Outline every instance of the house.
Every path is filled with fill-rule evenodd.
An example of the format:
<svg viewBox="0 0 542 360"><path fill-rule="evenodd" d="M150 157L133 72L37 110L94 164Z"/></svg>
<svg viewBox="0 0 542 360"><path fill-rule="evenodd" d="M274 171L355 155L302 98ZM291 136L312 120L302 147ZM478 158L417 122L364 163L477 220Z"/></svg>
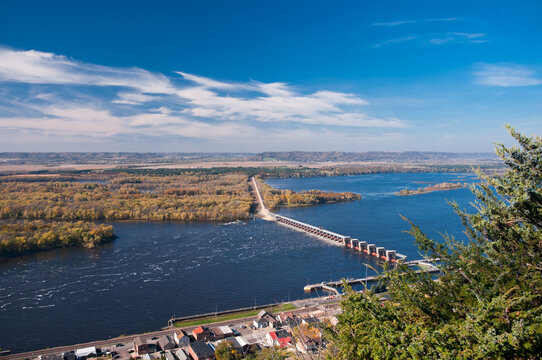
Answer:
<svg viewBox="0 0 542 360"><path fill-rule="evenodd" d="M174 332L174 339L175 343L179 346L188 346L188 345L190 342L190 336L183 330L179 329Z"/></svg>
<svg viewBox="0 0 542 360"><path fill-rule="evenodd" d="M316 318L312 316L309 317L301 319L303 324L312 325L319 323L319 320Z"/></svg>
<svg viewBox="0 0 542 360"><path fill-rule="evenodd" d="M88 357L94 357L96 356L98 352L96 348L97 347L91 346L93 347L89 347L78 349L75 351L75 355L77 358L78 359L85 359Z"/></svg>
<svg viewBox="0 0 542 360"><path fill-rule="evenodd" d="M178 349L174 352L177 359L178 360L188 360L188 357L185 352L181 349Z"/></svg>
<svg viewBox="0 0 542 360"><path fill-rule="evenodd" d="M176 345L173 339L171 339L171 337L167 335L164 335L159 338L157 343L160 348L164 351L173 349L177 346Z"/></svg>
<svg viewBox="0 0 542 360"><path fill-rule="evenodd" d="M215 341L235 336L235 334L231 328L227 326L219 326L221 327L212 328L211 331L213 334L213 338Z"/></svg>
<svg viewBox="0 0 542 360"><path fill-rule="evenodd" d="M255 328L264 328L269 326L269 322L267 319L263 318L258 318L253 321L253 324Z"/></svg>
<svg viewBox="0 0 542 360"><path fill-rule="evenodd" d="M141 337L136 337L134 340L134 351L136 355L142 355L147 354L149 350L148 345L145 341L144 343Z"/></svg>
<svg viewBox="0 0 542 360"><path fill-rule="evenodd" d="M283 330L278 330L270 332L271 333L266 334L266 339L269 346L275 346L286 347L292 340L291 336L290 335L286 330L282 329Z"/></svg>
<svg viewBox="0 0 542 360"><path fill-rule="evenodd" d="M204 360L213 359L215 358L214 353L214 351L204 342L196 340L196 341L190 343L189 348L189 352L193 359L196 360Z"/></svg>
<svg viewBox="0 0 542 360"><path fill-rule="evenodd" d="M67 352L63 354L63 359L66 360L77 360L76 356L75 355L74 351L69 351L71 352Z"/></svg>
<svg viewBox="0 0 542 360"><path fill-rule="evenodd" d="M294 314L290 312L291 313L282 313L278 316L278 320L281 322L283 326L288 326L292 328L299 325L301 323L301 319L297 316Z"/></svg>
<svg viewBox="0 0 542 360"><path fill-rule="evenodd" d="M194 337L196 341L200 341L207 342L212 340L213 335L209 328L203 326L199 326L199 327L193 330L193 337Z"/></svg>
<svg viewBox="0 0 542 360"><path fill-rule="evenodd" d="M277 342L278 342L278 346L281 348L285 348L289 346L293 343L293 339L289 336L284 338L279 338Z"/></svg>
<svg viewBox="0 0 542 360"><path fill-rule="evenodd" d="M276 328L280 325L278 320L272 315L266 311L265 310L261 310L258 315L258 319L263 319L267 320L269 326Z"/></svg>
<svg viewBox="0 0 542 360"><path fill-rule="evenodd" d="M306 353L309 351L313 351L317 349L317 346L315 342L309 339L298 339L296 343L296 348L300 351L304 353Z"/></svg>
<svg viewBox="0 0 542 360"><path fill-rule="evenodd" d="M177 360L173 353L170 351L166 351L165 354L165 360Z"/></svg>
<svg viewBox="0 0 542 360"><path fill-rule="evenodd" d="M238 336L234 337L229 337L222 340L220 340L215 344L217 345L221 343L222 341L226 341L230 342L237 351L242 354L246 354L250 347L250 344L241 336Z"/></svg>

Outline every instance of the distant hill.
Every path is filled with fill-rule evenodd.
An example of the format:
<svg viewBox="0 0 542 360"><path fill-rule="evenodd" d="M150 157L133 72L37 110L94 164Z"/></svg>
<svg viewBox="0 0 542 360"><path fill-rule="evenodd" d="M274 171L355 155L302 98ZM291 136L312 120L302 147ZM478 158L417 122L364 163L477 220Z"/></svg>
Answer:
<svg viewBox="0 0 542 360"><path fill-rule="evenodd" d="M323 152L289 151L287 152L241 153L147 153L125 152L8 152L0 153L0 165L35 164L45 164L49 166L68 164L110 164L120 166L138 164L199 163L217 161L277 161L301 163L314 163L329 162L350 163L371 162L433 164L490 164L501 163L494 153L459 153L437 152L375 152Z"/></svg>
<svg viewBox="0 0 542 360"><path fill-rule="evenodd" d="M291 152L266 152L259 154L253 158L253 160L270 161L311 162L389 162L400 163L405 162L428 163L477 163L498 162L499 158L493 153L462 153L440 152L419 152L415 151L401 152L326 152L289 151Z"/></svg>
<svg viewBox="0 0 542 360"><path fill-rule="evenodd" d="M186 162L195 161L213 161L225 159L245 160L255 154L251 153L152 153L119 152L5 152L0 154L0 164L47 164L51 165L58 164L74 163L81 164L114 164L155 163Z"/></svg>

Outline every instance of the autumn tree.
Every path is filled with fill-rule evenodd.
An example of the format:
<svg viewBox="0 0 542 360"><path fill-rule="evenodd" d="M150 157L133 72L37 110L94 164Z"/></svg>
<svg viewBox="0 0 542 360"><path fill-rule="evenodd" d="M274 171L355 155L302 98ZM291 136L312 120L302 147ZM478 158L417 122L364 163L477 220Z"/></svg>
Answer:
<svg viewBox="0 0 542 360"><path fill-rule="evenodd" d="M241 359L242 355L236 350L233 344L229 341L222 341L216 346L215 351L215 355L217 359L218 360L234 360Z"/></svg>

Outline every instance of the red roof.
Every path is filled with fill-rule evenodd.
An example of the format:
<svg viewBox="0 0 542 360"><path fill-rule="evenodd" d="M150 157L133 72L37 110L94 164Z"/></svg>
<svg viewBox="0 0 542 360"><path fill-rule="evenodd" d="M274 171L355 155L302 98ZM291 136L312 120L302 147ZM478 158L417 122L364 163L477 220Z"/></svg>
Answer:
<svg viewBox="0 0 542 360"><path fill-rule="evenodd" d="M276 341L278 341L280 347L282 348L287 347L290 342L291 342L292 338L288 336L289 337L281 338L280 338Z"/></svg>
<svg viewBox="0 0 542 360"><path fill-rule="evenodd" d="M204 333L205 331L205 329L201 326L200 326L192 331L194 332L192 333L197 334Z"/></svg>
<svg viewBox="0 0 542 360"><path fill-rule="evenodd" d="M269 334L272 340L277 340L278 337L277 336L276 332L272 331L274 332L270 332Z"/></svg>

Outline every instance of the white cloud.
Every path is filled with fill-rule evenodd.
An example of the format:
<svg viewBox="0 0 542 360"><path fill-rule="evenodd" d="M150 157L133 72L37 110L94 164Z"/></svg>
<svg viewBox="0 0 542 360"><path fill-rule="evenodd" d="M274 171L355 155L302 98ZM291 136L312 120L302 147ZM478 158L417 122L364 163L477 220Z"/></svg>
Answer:
<svg viewBox="0 0 542 360"><path fill-rule="evenodd" d="M511 87L532 86L542 84L542 79L536 75L536 72L524 66L509 64L478 64L478 70L473 73L476 79L477 84L488 86Z"/></svg>
<svg viewBox="0 0 542 360"><path fill-rule="evenodd" d="M165 76L137 68L116 68L78 62L61 55L32 50L26 51L17 51L4 48L0 48L0 81L36 84L65 84L107 86L122 86L134 88L146 93L172 93L174 89L170 82Z"/></svg>
<svg viewBox="0 0 542 360"><path fill-rule="evenodd" d="M381 118L367 112L368 101L355 94L328 90L305 91L283 82L265 83L251 80L246 82L228 82L177 71L183 78L169 77L138 68L117 68L84 63L59 55L37 51L19 51L0 48L0 81L7 90L14 83L26 83L30 91L12 95L17 106L11 104L11 111L0 115L0 139L16 132L39 132L47 136L65 136L71 138L109 138L117 136L167 136L199 139L217 142L256 139L268 142L272 133L275 141L292 131L302 135L303 131L311 135L324 132L343 134L351 128L400 128L408 126L404 121L394 118Z"/></svg>
<svg viewBox="0 0 542 360"><path fill-rule="evenodd" d="M134 105L140 104L151 101L155 99L153 96L147 95L140 93L133 93L121 92L117 94L118 98L119 99L113 100L113 103L121 104Z"/></svg>

